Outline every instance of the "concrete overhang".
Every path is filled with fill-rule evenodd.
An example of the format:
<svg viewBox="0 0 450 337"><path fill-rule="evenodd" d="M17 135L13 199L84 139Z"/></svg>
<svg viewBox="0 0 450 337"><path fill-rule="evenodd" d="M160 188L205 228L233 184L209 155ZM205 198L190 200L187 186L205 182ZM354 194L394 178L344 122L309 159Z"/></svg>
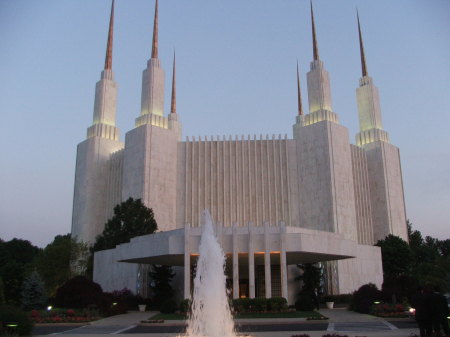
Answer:
<svg viewBox="0 0 450 337"><path fill-rule="evenodd" d="M307 229L296 227L286 227L286 233L281 232L279 227L253 227L251 233L246 225L234 230L237 237L234 241L237 246L239 257L239 263L246 265L250 238L253 242L255 257L255 264L264 264L265 241L270 245L268 250L274 256L271 260L273 264L279 264L279 253L282 249L281 245L283 234L287 265L306 263L312 263L352 258L357 255L357 242L343 238L342 234ZM113 253L115 261L121 262L151 264L158 264L178 266L184 266L185 247L188 245L192 261L198 257L198 248L201 236L201 228L194 227L189 229L189 240L185 240L185 229L179 229L151 234L134 238L128 243L118 245L115 249L99 252L103 254ZM216 229L218 239L227 255L233 253L233 231L231 227L220 227Z"/></svg>

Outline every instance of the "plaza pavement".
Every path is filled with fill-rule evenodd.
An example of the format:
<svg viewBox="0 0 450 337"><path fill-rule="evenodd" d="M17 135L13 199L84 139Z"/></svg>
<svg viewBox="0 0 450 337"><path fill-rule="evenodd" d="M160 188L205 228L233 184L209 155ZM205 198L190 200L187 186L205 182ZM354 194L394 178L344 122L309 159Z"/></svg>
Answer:
<svg viewBox="0 0 450 337"><path fill-rule="evenodd" d="M380 318L369 315L360 314L340 308L336 309L321 309L319 312L330 319L326 321L317 321L328 325L327 331L272 331L241 333L242 335L260 337L290 337L294 335L308 334L311 337L321 337L326 334L331 334L335 333L352 337L409 337L418 333L418 329L398 329L388 321ZM51 334L56 335L84 337L105 337L105 335L118 334L122 337L172 337L184 334L170 333L122 333L139 325L141 321L147 319L157 313L155 312L131 312L127 314L114 316L99 320L85 326L77 327L56 333ZM242 319L236 320L236 324L272 324L307 323L305 319L291 318L286 319ZM166 321L163 325L183 325L185 321Z"/></svg>

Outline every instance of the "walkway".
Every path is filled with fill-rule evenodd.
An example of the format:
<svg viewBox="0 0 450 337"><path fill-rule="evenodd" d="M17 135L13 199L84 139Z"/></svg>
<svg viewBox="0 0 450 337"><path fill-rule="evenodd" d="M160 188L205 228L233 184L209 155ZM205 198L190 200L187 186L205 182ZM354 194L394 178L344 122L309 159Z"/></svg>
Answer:
<svg viewBox="0 0 450 337"><path fill-rule="evenodd" d="M418 330L407 320L403 320L409 327L400 329L395 325L383 319L368 315L360 314L343 309L321 309L320 313L329 318L329 321L306 321L302 319L289 319L239 320L238 324L244 328L251 326L256 327L260 326L265 331L245 332L246 336L271 337L288 337L305 334L311 337L321 337L326 334L336 333L353 337L409 337L414 334L418 334ZM46 332L41 328L36 329L42 335L56 335L90 337L104 337L111 334L120 334L120 337L173 337L184 334L174 333L151 332L151 327L147 326L147 332L145 326L140 326L141 321L153 316L156 312L129 312L131 313L106 318L81 327L73 328L58 332ZM185 323L181 321L167 321L163 324L157 326L168 328L176 328ZM288 330L292 327L292 331L279 331ZM265 325L266 329L260 325Z"/></svg>

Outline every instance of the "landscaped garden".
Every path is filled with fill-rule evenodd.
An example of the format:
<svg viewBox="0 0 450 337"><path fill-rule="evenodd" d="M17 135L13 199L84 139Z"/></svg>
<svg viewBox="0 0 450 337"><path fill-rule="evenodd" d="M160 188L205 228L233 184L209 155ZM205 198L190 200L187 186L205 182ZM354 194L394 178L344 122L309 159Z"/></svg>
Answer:
<svg viewBox="0 0 450 337"><path fill-rule="evenodd" d="M101 316L98 310L88 309L63 309L48 307L47 309L39 310L32 310L30 314L31 319L35 323L86 323L92 321L98 320Z"/></svg>

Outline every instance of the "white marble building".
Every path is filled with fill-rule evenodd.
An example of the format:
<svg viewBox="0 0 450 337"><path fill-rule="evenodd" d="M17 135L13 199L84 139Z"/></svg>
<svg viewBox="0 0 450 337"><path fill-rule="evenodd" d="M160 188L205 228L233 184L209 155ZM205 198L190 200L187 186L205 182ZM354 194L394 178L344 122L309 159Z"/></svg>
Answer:
<svg viewBox="0 0 450 337"><path fill-rule="evenodd" d="M119 131L115 125L117 91L112 72L112 42L114 10L112 6L105 68L96 87L93 124L88 129L87 138L78 145L73 212L72 235L81 241L92 243L101 232L115 205L130 197L139 198L153 209L158 226L158 233L134 238L128 243L95 254L94 279L107 291L125 287L142 293L143 271L148 264L176 265L177 277L175 284L180 297L189 297L191 286L190 270L197 257L200 233L199 222L201 211L208 208L216 224L216 232L228 259L228 274L234 297L283 296L295 302L297 263L326 262L329 293L348 293L369 282L382 286L382 270L380 250L372 245L390 233L407 239L406 221L401 168L398 148L389 143L389 136L382 126L378 92L367 72L361 35L360 40L362 75L356 94L361 131L356 135L356 146L350 143L347 128L339 124L339 116L333 112L329 76L318 53L312 7L311 11L314 55L307 77L309 111L304 114L298 80L298 111L294 114L293 137L253 137L181 138L182 127L176 110L175 59L173 65L171 113L164 114L164 73L158 58L158 9L156 1L152 54L143 73L141 111L135 122L135 128L126 133L124 142L119 141Z"/></svg>

